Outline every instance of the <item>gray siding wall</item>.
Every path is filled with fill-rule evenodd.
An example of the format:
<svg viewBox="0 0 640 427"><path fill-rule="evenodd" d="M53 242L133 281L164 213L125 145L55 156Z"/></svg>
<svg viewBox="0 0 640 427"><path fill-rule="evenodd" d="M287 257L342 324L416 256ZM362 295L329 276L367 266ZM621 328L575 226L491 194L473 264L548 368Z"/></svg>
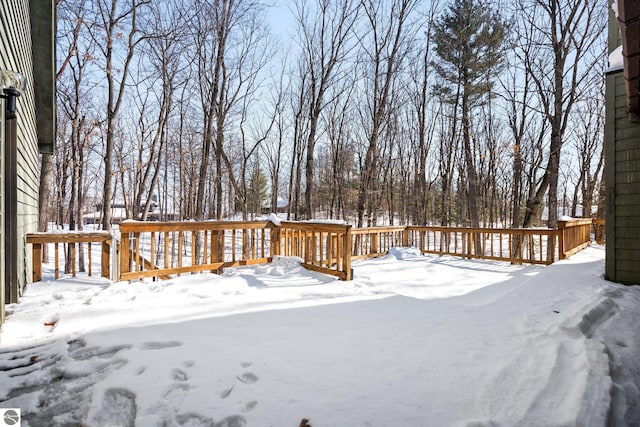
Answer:
<svg viewBox="0 0 640 427"><path fill-rule="evenodd" d="M5 315L5 266L4 245L1 243L5 241L4 231L5 229L4 220L4 210L3 208L5 204L4 191L4 157L0 148L0 327L4 323ZM0 147L5 147L4 146L4 108L0 108Z"/></svg>
<svg viewBox="0 0 640 427"><path fill-rule="evenodd" d="M630 122L626 107L626 96L623 73L620 71L606 76L607 110L605 137L605 159L607 195L606 225L607 243L606 277L613 281L630 284L640 284L640 123Z"/></svg>
<svg viewBox="0 0 640 427"><path fill-rule="evenodd" d="M31 252L25 243L26 233L37 231L39 175L39 160L34 91L34 84L29 0L0 1L0 68L19 72L25 75L29 81L26 93L19 97L17 103L17 183L18 241L12 244L17 256L18 268L18 284L5 283L4 286L17 286L20 293L31 278ZM7 258L7 254L2 253L2 259ZM4 194L2 208L4 209Z"/></svg>

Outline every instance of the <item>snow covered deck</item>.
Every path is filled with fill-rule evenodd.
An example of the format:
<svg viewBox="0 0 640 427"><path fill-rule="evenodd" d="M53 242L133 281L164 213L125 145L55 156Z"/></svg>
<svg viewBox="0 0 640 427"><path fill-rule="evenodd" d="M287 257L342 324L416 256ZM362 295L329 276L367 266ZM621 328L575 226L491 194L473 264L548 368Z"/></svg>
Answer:
<svg viewBox="0 0 640 427"><path fill-rule="evenodd" d="M630 424L640 418L640 366L639 289L603 281L604 247L594 246L548 267L510 265L502 263L421 255L416 249L394 249L385 257L354 262L354 280L346 283L302 268L297 258L277 257L273 263L229 270L222 275L198 275L151 283L115 283L96 278L70 278L31 285L19 304L9 306L9 317L0 334L0 407L19 407L30 426L86 423L93 426L122 425L151 426L296 426L306 417L312 426L418 426L572 425L595 426Z"/></svg>

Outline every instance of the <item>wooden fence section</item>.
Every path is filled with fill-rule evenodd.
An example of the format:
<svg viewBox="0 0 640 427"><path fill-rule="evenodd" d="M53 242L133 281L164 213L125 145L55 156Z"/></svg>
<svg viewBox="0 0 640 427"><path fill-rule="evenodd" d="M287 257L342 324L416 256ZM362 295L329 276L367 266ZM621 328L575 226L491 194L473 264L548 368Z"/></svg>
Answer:
<svg viewBox="0 0 640 427"><path fill-rule="evenodd" d="M556 254L555 249L555 242L559 231L548 229L509 229L446 227L430 226L407 226L408 246L419 248L422 253L459 256L466 258L477 258L510 262L548 265L553 263Z"/></svg>
<svg viewBox="0 0 640 427"><path fill-rule="evenodd" d="M271 260L271 239L278 233L273 233L274 225L267 221L250 221L155 222L126 221L120 224L121 241L120 254L120 280L141 279L145 277L166 277L175 274L207 271L218 272L224 268L245 265L266 263Z"/></svg>
<svg viewBox="0 0 640 427"><path fill-rule="evenodd" d="M279 241L280 245L274 245L274 255L295 256L303 259L302 265L307 269L335 276L343 280L351 280L352 276L351 263L351 225L324 223L290 222L282 222L277 231L278 235L274 240Z"/></svg>
<svg viewBox="0 0 640 427"><path fill-rule="evenodd" d="M566 221L558 221L559 256L560 259L565 259L583 249L591 243L591 232L594 221L591 219L573 219Z"/></svg>
<svg viewBox="0 0 640 427"><path fill-rule="evenodd" d="M352 229L351 233L352 237L352 259L359 259L375 257L385 255L391 247L399 247L408 246L406 229L408 228L404 226L398 226L394 227L382 227L360 228Z"/></svg>
<svg viewBox="0 0 640 427"><path fill-rule="evenodd" d="M89 277L93 274L92 267L92 243L101 244L101 277L110 278L110 257L112 237L109 232L94 231L90 232L76 231L68 232L43 232L26 234L26 243L32 244L33 282L42 280L42 249L45 244L54 244L54 276L57 280L60 275L59 269L60 253L59 245L63 243L63 254L65 251L64 246L69 245L70 249L70 257L69 261L71 269L72 276L76 278L76 272L81 269L77 266L78 261L77 257L78 249L78 245L87 244L88 272Z"/></svg>
<svg viewBox="0 0 640 427"><path fill-rule="evenodd" d="M385 255L391 247L416 247L424 253L524 263L547 265L576 253L589 244L593 226L597 242L602 243L605 237L597 231L604 229L604 220L579 219L559 222L558 229L512 229L421 226L378 227L354 229L349 225L318 222L283 222L279 225L266 221L143 222L127 221L120 224L121 239L114 264L114 279L123 280L141 279L147 277L166 279L176 274L208 271L219 272L224 268L244 265L267 263L276 255L301 257L305 268L348 280L352 279L351 260ZM108 232L85 232L57 233L35 233L27 235L27 243L33 244L33 281L40 281L42 276L42 244L54 243L55 249L55 279L59 277L59 243L72 245L70 251L72 274L76 274L76 245L87 243L90 275L92 274L91 243L102 244L101 272L103 277L109 277L111 246L118 244Z"/></svg>

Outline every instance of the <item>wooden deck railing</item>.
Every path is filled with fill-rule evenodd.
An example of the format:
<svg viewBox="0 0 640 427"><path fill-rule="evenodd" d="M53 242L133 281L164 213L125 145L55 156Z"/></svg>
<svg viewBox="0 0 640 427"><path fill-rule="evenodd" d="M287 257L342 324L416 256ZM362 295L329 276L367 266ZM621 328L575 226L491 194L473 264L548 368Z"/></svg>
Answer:
<svg viewBox="0 0 640 427"><path fill-rule="evenodd" d="M385 255L391 247L397 247L408 246L406 229L408 228L404 226L397 226L393 227L380 227L360 228L352 229L352 259L358 259L375 257Z"/></svg>
<svg viewBox="0 0 640 427"><path fill-rule="evenodd" d="M271 240L274 236L272 223L267 221L257 221L245 222L241 221L165 222L148 222L126 221L120 224L121 241L120 256L120 280L140 279L146 277L160 277L175 274L208 271L217 272L224 268L245 265L266 263L271 260Z"/></svg>
<svg viewBox="0 0 640 427"><path fill-rule="evenodd" d="M352 279L351 260L385 255L393 247L416 247L424 253L486 259L511 262L548 265L558 259L564 259L582 249L590 242L592 226L596 227L596 241L599 237L598 230L604 228L604 220L579 220L559 221L558 229L512 229L421 226L378 227L354 229L349 225L328 223L298 222L282 222L279 226L267 221L141 222L128 220L120 224L121 240L117 258L114 264L116 279L121 280L141 279L147 277L166 279L176 274L207 271L218 272L224 268L244 265L267 263L276 255L301 257L305 268L348 280ZM103 277L109 277L110 267L111 245L116 243L107 232L59 233L29 233L27 243L33 244L33 281L42 280L41 252L43 244L53 243L55 247L55 278L59 278L59 243L71 244L72 274L76 273L76 244L88 243L89 271L91 276L91 243L102 243L101 269Z"/></svg>
<svg viewBox="0 0 640 427"><path fill-rule="evenodd" d="M40 232L27 234L26 239L26 243L32 244L33 282L42 280L42 249L44 244L53 244L54 248L54 276L57 280L60 275L59 267L60 255L59 244L70 245L70 262L72 276L76 277L77 271L82 269L76 264L80 261L77 259L78 245L87 244L88 276L93 275L92 258L92 244L96 243L101 245L101 277L110 278L110 258L112 237L109 232L95 231L71 231L69 232Z"/></svg>
<svg viewBox="0 0 640 427"><path fill-rule="evenodd" d="M591 238L591 232L593 223L592 219L589 218L585 219L574 219L566 221L558 221L559 259L565 259L583 249L590 244Z"/></svg>
<svg viewBox="0 0 640 427"><path fill-rule="evenodd" d="M422 253L459 256L466 258L477 258L510 262L549 265L555 260L555 248L553 258L548 257L548 244L554 245L557 237L557 230L543 229L510 229L445 227L429 226L422 227L410 225L407 229L408 235L408 246L419 248Z"/></svg>
<svg viewBox="0 0 640 427"><path fill-rule="evenodd" d="M351 265L351 225L326 223L294 222L282 222L277 231L280 245L274 246L274 255L295 256L302 258L304 268L339 277L343 280L351 280L352 276Z"/></svg>

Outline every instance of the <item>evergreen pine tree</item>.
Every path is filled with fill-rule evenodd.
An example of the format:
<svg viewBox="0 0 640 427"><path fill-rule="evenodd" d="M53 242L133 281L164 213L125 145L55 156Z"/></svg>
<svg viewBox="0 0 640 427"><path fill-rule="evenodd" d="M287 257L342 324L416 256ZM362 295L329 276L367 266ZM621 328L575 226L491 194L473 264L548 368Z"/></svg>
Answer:
<svg viewBox="0 0 640 427"><path fill-rule="evenodd" d="M469 210L469 219L472 227L479 227L479 220L477 196L477 176L471 142L471 113L474 107L478 106L492 90L495 75L502 65L508 27L496 11L492 10L488 2L480 0L453 0L446 13L437 20L434 27L435 50L441 61L432 64L441 79L441 84L434 86L434 90L440 94L445 101L452 103L454 114L460 114L465 165L467 176L467 190ZM454 120L453 134L457 132L458 120Z"/></svg>

